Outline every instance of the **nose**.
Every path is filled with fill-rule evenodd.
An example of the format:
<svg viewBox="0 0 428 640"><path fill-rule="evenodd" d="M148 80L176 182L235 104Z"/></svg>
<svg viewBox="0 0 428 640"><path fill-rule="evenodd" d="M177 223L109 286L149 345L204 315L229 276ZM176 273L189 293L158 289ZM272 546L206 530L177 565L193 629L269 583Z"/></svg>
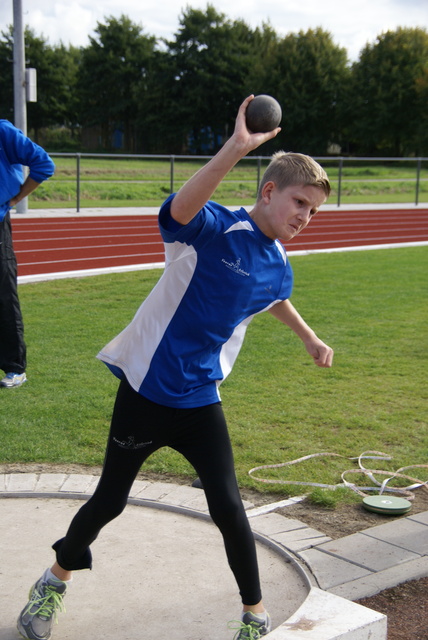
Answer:
<svg viewBox="0 0 428 640"><path fill-rule="evenodd" d="M310 207L306 207L308 208L301 209L298 213L297 217L301 222L307 224L305 223L309 222L311 216L310 215L311 210Z"/></svg>

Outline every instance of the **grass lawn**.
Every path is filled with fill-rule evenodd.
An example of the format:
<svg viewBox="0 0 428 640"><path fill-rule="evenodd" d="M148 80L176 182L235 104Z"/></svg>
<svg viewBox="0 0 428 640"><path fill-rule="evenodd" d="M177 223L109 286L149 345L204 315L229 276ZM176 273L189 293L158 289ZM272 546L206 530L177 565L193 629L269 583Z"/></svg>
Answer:
<svg viewBox="0 0 428 640"><path fill-rule="evenodd" d="M205 163L208 159L194 160L179 156L174 158L173 169L168 159L112 158L82 157L80 163L80 208L97 207L158 206L169 195L171 188L171 171L173 171L173 190L175 191ZM415 202L416 188L416 162L362 162L348 160L344 163L341 186L341 204ZM54 156L56 171L54 177L42 184L30 197L29 208L67 208L76 206L76 159L71 157L58 157ZM233 205L253 204L256 196L259 170L261 176L269 161L268 157L261 159L259 168L257 158L246 157L237 164L224 180L214 195L214 199ZM331 180L332 190L329 203L337 204L339 175L338 160L333 158L320 160ZM428 201L428 162L422 162L420 180L419 202Z"/></svg>
<svg viewBox="0 0 428 640"><path fill-rule="evenodd" d="M292 257L296 285L292 301L306 320L335 351L334 367L326 371L315 366L294 334L268 314L257 316L249 326L246 340L232 374L222 385L222 397L235 451L239 485L277 492L281 497L309 492L297 485L260 484L247 475L252 467L289 461L308 454L329 451L351 458L367 450L383 451L394 458L391 462L374 463L373 467L393 470L412 464L427 464L428 448L426 363L427 339L426 275L428 271L428 248L418 247ZM117 381L94 355L130 321L137 308L161 274L155 270L19 285L28 347L28 381L21 389L1 390L0 441L0 463L20 462L102 464ZM338 484L341 472L357 465L347 459L320 457L290 468L261 472L266 478ZM191 477L195 475L190 466L174 452L166 448L149 459L145 470ZM427 480L428 469L414 469L409 474ZM353 493L339 491L336 499L352 500ZM349 477L357 483L367 483L359 476Z"/></svg>

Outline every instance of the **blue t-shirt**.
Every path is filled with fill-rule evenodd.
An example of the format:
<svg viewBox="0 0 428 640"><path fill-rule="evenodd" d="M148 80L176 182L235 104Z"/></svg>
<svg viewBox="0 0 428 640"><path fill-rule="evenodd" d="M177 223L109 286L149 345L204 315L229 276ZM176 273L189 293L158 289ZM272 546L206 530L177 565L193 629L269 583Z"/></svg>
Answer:
<svg viewBox="0 0 428 640"><path fill-rule="evenodd" d="M9 200L19 193L23 179L22 165L29 166L29 176L37 182L40 183L52 176L55 168L53 161L42 147L33 142L7 120L0 119L0 222L10 210Z"/></svg>
<svg viewBox="0 0 428 640"><path fill-rule="evenodd" d="M273 241L263 234L245 210L231 211L212 201L208 202L191 222L183 226L172 219L170 213L171 195L161 207L159 218L160 229L165 245L165 270L158 283L140 307L131 323L96 356L106 363L119 378L125 376L134 389L153 402L171 407L186 408L208 405L220 400L219 386L230 372L241 347L248 324L255 315L290 297L293 279L292 270L280 241Z"/></svg>

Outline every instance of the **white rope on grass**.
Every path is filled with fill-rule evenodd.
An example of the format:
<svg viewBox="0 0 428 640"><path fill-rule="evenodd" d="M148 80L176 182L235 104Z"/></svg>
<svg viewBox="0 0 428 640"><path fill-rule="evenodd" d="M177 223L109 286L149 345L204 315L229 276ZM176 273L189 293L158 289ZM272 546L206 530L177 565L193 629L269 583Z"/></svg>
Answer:
<svg viewBox="0 0 428 640"><path fill-rule="evenodd" d="M364 497L367 497L366 491L372 492L377 490L381 496L384 492L396 493L406 496L408 500L414 500L413 490L420 487L428 488L428 480L424 481L402 473L404 471L415 468L428 468L428 464L419 464L403 467L394 472L375 469L366 469L361 460L378 460L391 461L392 457L382 452L368 450L362 453L357 457L348 458L339 454L330 452L324 452L312 454L287 462L276 464L258 466L251 469L248 473L256 481L273 484L282 484L318 487L332 489L336 489L340 487L347 487ZM301 481L263 478L255 476L254 473L266 469L282 468L291 466L307 460L324 456L331 456L338 457L353 461L358 461L359 468L346 470L341 475L342 482L335 484L327 484ZM359 486L347 480L346 477L349 474L362 474L370 479L375 486ZM388 483L395 478L407 479L413 483L405 487L394 488L388 486ZM380 482L375 478L375 474L380 475L389 476Z"/></svg>

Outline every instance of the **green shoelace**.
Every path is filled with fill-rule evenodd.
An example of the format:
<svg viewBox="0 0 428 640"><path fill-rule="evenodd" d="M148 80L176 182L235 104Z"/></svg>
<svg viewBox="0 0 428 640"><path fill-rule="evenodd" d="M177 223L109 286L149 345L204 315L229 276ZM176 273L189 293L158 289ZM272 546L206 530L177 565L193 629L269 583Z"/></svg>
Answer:
<svg viewBox="0 0 428 640"><path fill-rule="evenodd" d="M54 588L47 584L44 589L44 594L42 594L36 590L35 590L31 599L25 611L25 613L29 612L33 607L38 605L38 608L33 613L33 615L37 615L42 618L49 619L54 615L56 620L58 612L64 612L65 608L63 602L63 596L57 592Z"/></svg>
<svg viewBox="0 0 428 640"><path fill-rule="evenodd" d="M262 636L257 626L256 622L250 622L248 625L241 621L233 620L228 623L228 628L232 630L236 630L233 640L252 640L259 640Z"/></svg>

